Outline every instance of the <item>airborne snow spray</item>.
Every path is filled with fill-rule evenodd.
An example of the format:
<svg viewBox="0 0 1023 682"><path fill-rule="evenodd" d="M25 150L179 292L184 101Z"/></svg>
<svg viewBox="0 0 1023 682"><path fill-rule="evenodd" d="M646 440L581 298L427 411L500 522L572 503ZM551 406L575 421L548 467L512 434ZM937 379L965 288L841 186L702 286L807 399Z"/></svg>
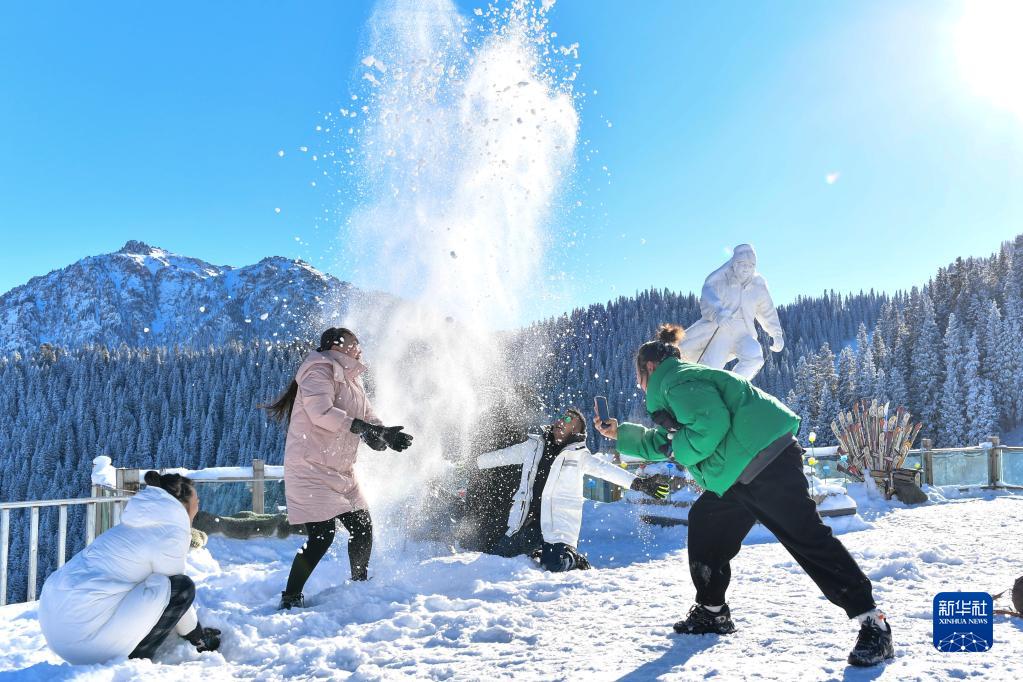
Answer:
<svg viewBox="0 0 1023 682"><path fill-rule="evenodd" d="M356 255L361 287L396 295L354 303L343 323L361 336L375 409L386 424L403 424L416 440L407 453L361 453L358 473L378 523L376 533L385 545L394 541L384 514L425 494L428 482L456 462L471 462L474 441L487 426L487 411L530 377L507 363L502 329L514 328L521 320L521 306L541 296L544 283L545 226L556 191L573 161L578 119L570 91L553 76L545 13L550 6L516 2L471 21L459 14L451 0L409 1L390 0L379 4L370 20L361 73L366 93L352 102L357 126L351 156L360 202L341 234ZM391 514L414 523L414 513Z"/></svg>

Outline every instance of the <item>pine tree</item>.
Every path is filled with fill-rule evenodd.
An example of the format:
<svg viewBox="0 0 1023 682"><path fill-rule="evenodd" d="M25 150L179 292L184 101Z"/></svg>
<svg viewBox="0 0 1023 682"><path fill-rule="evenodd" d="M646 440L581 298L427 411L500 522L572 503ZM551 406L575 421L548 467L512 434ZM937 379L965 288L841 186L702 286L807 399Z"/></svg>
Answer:
<svg viewBox="0 0 1023 682"><path fill-rule="evenodd" d="M924 292L920 295L919 330L915 336L910 363L909 391L914 402L912 409L918 414L923 426L921 433L924 437L935 437L939 424L939 395L943 374L940 355L942 342L935 318L935 313L928 294Z"/></svg>
<svg viewBox="0 0 1023 682"><path fill-rule="evenodd" d="M838 387L836 396L839 403L843 409L850 409L858 396L856 385L856 364L855 357L851 348L846 345L839 354L837 371Z"/></svg>
<svg viewBox="0 0 1023 682"><path fill-rule="evenodd" d="M965 348L962 337L962 331L954 312L950 314L944 342L944 352L946 360L944 383L942 389L940 405L941 415L939 433L939 442L945 447L957 447L963 445L968 434L968 425L966 411L966 396L964 382L964 356Z"/></svg>
<svg viewBox="0 0 1023 682"><path fill-rule="evenodd" d="M874 363L873 352L865 324L861 324L858 330L856 340L857 345L856 354L856 374L855 379L856 391L859 398L872 399L876 394L877 369Z"/></svg>

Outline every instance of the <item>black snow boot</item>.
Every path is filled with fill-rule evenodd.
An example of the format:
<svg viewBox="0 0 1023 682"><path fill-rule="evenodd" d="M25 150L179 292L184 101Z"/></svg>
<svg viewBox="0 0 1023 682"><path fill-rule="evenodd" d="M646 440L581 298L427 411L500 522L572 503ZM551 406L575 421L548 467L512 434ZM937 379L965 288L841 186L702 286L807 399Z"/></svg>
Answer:
<svg viewBox="0 0 1023 682"><path fill-rule="evenodd" d="M282 591L281 599L277 610L289 610L292 608L304 608L305 606L303 593L292 595Z"/></svg>
<svg viewBox="0 0 1023 682"><path fill-rule="evenodd" d="M886 619L880 623L872 618L862 624L855 646L848 658L848 663L855 666L865 667L877 665L885 660L894 658L894 648L891 628Z"/></svg>
<svg viewBox="0 0 1023 682"><path fill-rule="evenodd" d="M694 604L688 613L686 618L674 624L673 629L677 634L729 634L735 632L735 626L730 617L729 607L725 605L716 613L699 604Z"/></svg>

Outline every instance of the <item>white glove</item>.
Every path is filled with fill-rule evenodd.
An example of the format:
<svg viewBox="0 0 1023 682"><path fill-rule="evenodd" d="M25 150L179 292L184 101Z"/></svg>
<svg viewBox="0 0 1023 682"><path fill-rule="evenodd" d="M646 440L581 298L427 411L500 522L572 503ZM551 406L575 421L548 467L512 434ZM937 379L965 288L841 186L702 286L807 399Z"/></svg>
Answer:
<svg viewBox="0 0 1023 682"><path fill-rule="evenodd" d="M774 352L779 352L783 350L784 346L784 340L783 336L780 332L776 337L772 337L772 343L769 349Z"/></svg>

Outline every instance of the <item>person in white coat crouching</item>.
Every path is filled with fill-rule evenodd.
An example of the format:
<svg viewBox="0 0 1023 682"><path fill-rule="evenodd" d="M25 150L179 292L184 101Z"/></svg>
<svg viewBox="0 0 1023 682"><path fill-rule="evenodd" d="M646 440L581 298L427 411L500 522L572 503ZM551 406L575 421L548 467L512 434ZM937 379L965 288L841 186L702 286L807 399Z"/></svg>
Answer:
<svg viewBox="0 0 1023 682"><path fill-rule="evenodd" d="M586 423L581 413L575 408L571 408L540 434L530 434L525 442L481 455L477 459L477 466L481 469L521 464L520 484L512 499L505 535L494 546L492 553L502 556L539 555L541 566L553 572L590 568L587 558L577 550L582 518L584 476L588 475L662 499L668 495L667 486L659 486L651 479L639 478L627 471L592 455L585 445Z"/></svg>
<svg viewBox="0 0 1023 682"><path fill-rule="evenodd" d="M176 474L161 475L150 470L145 476L146 487L127 502L118 525L110 528L47 579L40 596L39 623L50 649L72 664L95 664L122 657L150 658L173 629L201 652L218 649L220 630L200 626L194 606L195 584L184 574L186 557L191 541L191 523L199 508L199 497L191 480Z"/></svg>

